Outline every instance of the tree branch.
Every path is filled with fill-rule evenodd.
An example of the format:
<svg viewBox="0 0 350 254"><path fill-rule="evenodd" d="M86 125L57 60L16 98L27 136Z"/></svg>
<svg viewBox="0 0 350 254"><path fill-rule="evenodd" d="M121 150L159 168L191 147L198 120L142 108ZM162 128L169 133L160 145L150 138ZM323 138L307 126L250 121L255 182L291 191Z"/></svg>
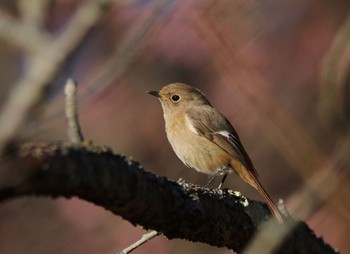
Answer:
<svg viewBox="0 0 350 254"><path fill-rule="evenodd" d="M268 219L270 215L266 205L256 201L251 201L228 190L212 189L203 188L182 182L177 183L145 171L137 162L129 160L122 156L113 154L109 148L96 146L89 144L75 145L60 143L52 144L25 144L14 147L10 155L1 161L0 166L4 172L15 169L27 177L22 181L0 190L0 200L27 195L62 197L70 198L76 196L100 206L120 216L134 224L141 224L144 228L156 230L169 238L178 238L201 242L220 247L224 246L237 252L241 253L257 231ZM276 253L336 253L330 246L324 243L322 239L316 237L306 224L298 222L281 245ZM277 232L285 226L275 223ZM295 221L289 217L287 221Z"/></svg>

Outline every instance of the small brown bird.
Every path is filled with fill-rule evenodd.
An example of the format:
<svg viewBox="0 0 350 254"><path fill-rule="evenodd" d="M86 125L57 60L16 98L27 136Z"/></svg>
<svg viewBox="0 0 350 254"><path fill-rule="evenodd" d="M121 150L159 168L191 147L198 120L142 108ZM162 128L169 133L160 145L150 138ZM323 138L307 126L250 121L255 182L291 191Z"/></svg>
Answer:
<svg viewBox="0 0 350 254"><path fill-rule="evenodd" d="M160 91L149 91L148 93L157 97L160 101L163 109L167 136L170 143L174 151L184 164L200 172L213 176L209 183L218 175L224 175L219 188L220 188L229 173L234 172L238 175L246 182L256 189L264 199L268 205L271 211L279 222L283 222L282 216L276 206L258 180L258 174L250 158L244 148L237 133L228 120L218 111L211 105L202 92L197 89L187 85L179 83L175 83L164 86Z"/></svg>

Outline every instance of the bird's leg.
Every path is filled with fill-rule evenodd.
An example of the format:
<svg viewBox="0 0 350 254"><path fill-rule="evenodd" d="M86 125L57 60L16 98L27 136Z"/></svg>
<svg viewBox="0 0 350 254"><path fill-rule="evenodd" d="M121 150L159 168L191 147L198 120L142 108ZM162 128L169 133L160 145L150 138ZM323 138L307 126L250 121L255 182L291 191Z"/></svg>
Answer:
<svg viewBox="0 0 350 254"><path fill-rule="evenodd" d="M227 173L225 174L224 175L218 187L218 189L222 189L221 188L223 185L228 175Z"/></svg>
<svg viewBox="0 0 350 254"><path fill-rule="evenodd" d="M222 171L219 171L214 174L216 175L211 176L211 177L204 187L206 187L207 188L213 181L217 176L222 175ZM229 173L225 173L221 181L219 187L218 185L219 190L222 186L224 182L225 181L228 174Z"/></svg>
<svg viewBox="0 0 350 254"><path fill-rule="evenodd" d="M205 188L209 188L208 187L218 175L219 174L214 174L216 175L211 176L209 180L204 186Z"/></svg>

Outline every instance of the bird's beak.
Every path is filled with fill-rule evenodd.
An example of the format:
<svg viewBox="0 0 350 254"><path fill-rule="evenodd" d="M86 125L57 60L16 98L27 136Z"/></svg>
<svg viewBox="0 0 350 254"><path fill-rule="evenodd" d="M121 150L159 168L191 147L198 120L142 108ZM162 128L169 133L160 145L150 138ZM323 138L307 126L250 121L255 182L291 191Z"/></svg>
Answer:
<svg viewBox="0 0 350 254"><path fill-rule="evenodd" d="M148 91L146 92L156 97L160 98L159 91Z"/></svg>

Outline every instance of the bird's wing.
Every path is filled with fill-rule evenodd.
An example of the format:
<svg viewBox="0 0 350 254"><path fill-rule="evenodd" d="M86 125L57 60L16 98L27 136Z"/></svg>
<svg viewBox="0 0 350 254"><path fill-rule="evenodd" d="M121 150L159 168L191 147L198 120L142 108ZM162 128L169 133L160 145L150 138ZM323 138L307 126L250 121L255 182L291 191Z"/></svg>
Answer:
<svg viewBox="0 0 350 254"><path fill-rule="evenodd" d="M253 165L251 160L249 156L245 150L241 142L237 133L228 120L220 113L214 108L208 105L209 106L201 106L201 108L192 108L186 112L186 117L187 117L192 128L197 134L203 136L209 140L213 142L241 163L256 176L259 176Z"/></svg>

